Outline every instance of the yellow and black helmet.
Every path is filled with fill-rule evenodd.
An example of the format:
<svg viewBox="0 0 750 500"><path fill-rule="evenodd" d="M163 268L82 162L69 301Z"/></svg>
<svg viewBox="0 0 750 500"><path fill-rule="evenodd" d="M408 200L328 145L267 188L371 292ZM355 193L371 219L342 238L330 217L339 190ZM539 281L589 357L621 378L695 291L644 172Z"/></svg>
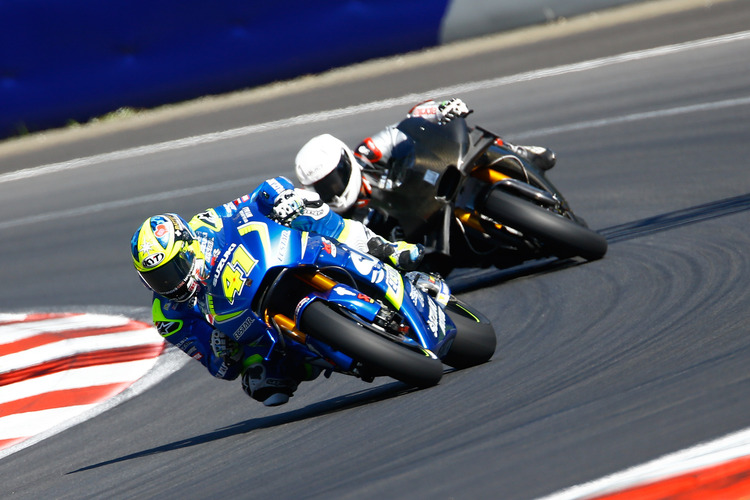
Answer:
<svg viewBox="0 0 750 500"><path fill-rule="evenodd" d="M145 284L155 292L171 300L183 302L193 297L200 287L200 274L202 270L204 257L200 249L200 244L195 234L186 221L176 214L168 213L149 217L135 232L131 241L131 252L135 268Z"/></svg>

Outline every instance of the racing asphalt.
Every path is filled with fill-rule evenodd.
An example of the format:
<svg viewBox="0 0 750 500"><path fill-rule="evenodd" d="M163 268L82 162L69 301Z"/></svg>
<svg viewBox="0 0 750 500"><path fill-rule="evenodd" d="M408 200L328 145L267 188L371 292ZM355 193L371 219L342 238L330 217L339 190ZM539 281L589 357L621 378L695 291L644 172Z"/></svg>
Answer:
<svg viewBox="0 0 750 500"><path fill-rule="evenodd" d="M542 266L513 273L490 273L469 285L456 282L462 298L490 315L498 333L498 350L491 363L461 372L447 372L439 386L417 392L388 379L369 384L339 376L303 385L287 406L269 410L246 399L238 384L211 379L197 363L188 363L154 387L91 420L0 460L1 494L14 498L126 498L236 496L295 498L538 498L749 427L750 345L746 332L750 317L748 235L750 200L747 134L750 117L750 3L729 0L661 16L549 36L563 24L528 42L502 42L443 60L432 53L413 56L426 62L410 69L403 58L380 63L388 70L360 79L344 72L300 85L282 85L257 94L221 98L85 130L48 134L0 145L0 173L55 164L55 169L27 170L25 179L0 175L0 253L4 259L3 313L24 310L126 311L137 319L147 318L149 297L131 270L126 246L133 230L147 215L170 210L187 215L237 197L271 175L292 175L291 163L299 146L315 133L332 132L351 144L399 117L419 98L460 95L475 111L470 120L518 142L547 145L558 153L558 165L548 174L581 216L609 238L610 250L603 260L587 264Z"/></svg>

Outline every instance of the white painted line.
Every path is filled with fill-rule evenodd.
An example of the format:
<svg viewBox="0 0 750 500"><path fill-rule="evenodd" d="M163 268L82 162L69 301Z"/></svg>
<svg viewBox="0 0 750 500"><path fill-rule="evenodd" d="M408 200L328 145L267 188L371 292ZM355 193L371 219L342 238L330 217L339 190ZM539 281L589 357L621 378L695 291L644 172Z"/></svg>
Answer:
<svg viewBox="0 0 750 500"><path fill-rule="evenodd" d="M650 119L657 119L693 113L714 111L720 109L750 105L750 97L739 98L703 103L672 108L632 114L602 119L585 121L553 127L538 129L532 131L506 135L515 139L522 139L534 136L540 136L573 131L584 130Z"/></svg>
<svg viewBox="0 0 750 500"><path fill-rule="evenodd" d="M270 122L185 138L67 161L30 168L0 175L0 183L3 183L120 160L130 159L167 151L171 151L245 136L257 133L313 123L396 106L405 106L423 99L427 96L455 95L518 83L590 70L612 65L647 59L750 39L750 30L737 33L638 51L571 64L528 72L510 76L434 89L420 94L412 94L380 101L355 105L344 108L302 115Z"/></svg>
<svg viewBox="0 0 750 500"><path fill-rule="evenodd" d="M98 213L107 210L113 210L150 202L191 196L202 193L215 191L221 189L235 187L245 179L225 181L213 184L197 186L192 188L180 189L164 192L101 203L67 210L60 210L48 213L29 216L0 222L0 230L43 222Z"/></svg>
<svg viewBox="0 0 750 500"><path fill-rule="evenodd" d="M0 230L29 225L72 217L97 213L107 210L111 210L134 206L149 202L180 198L219 190L235 186L244 179L234 179L211 184L203 185L190 188L167 191L154 194L107 202L66 210L61 210L14 219L7 220L0 222ZM655 119L680 115L697 112L702 112L737 106L750 105L750 97L711 102L626 115L604 119L579 122L560 126L505 134L515 140L522 140L530 137L588 129L649 119Z"/></svg>

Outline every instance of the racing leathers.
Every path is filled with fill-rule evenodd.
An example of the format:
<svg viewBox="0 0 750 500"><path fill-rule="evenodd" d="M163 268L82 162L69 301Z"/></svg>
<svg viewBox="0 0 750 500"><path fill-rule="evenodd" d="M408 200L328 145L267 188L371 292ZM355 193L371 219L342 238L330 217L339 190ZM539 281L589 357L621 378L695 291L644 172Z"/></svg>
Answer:
<svg viewBox="0 0 750 500"><path fill-rule="evenodd" d="M216 287L220 271L231 264L227 261L233 249L227 244L224 231L230 226L240 227L246 214L261 214L294 229L317 233L337 240L353 248L364 252L376 245L391 263L406 264L405 269L411 267L409 260L414 258L414 268L421 257L418 246L388 242L376 236L361 223L345 219L332 211L325 204L301 198L287 178L279 177L266 181L251 193L228 203L209 209L194 216L189 223L199 241L204 260L201 272L202 285L196 295L186 302L173 301L154 293L152 306L153 321L159 333L169 342L200 362L215 377L232 381L243 374L243 389L253 398L269 406L285 403L296 389L299 382L315 378L320 370L306 364L292 353L279 353L274 349L270 327L263 322L248 318L239 329L223 330L229 320L214 309L212 294L221 289L222 283ZM242 343L235 341L241 337Z"/></svg>
<svg viewBox="0 0 750 500"><path fill-rule="evenodd" d="M373 186L378 186L383 169L387 169L392 158L396 158L408 154L411 148L408 136L397 127L398 124L392 124L362 141L354 150L355 157L359 159L362 167L362 187L358 198L353 207L339 213L343 215L361 221L378 233L387 235L392 239L401 239L403 235L395 220L389 220L387 216L368 208ZM410 109L406 117L419 117L434 123L445 123L456 117L465 117L471 112L461 99L454 98L440 103L433 100L424 101ZM549 170L555 163L555 155L551 150L536 146L518 146L498 138L496 146L520 156L537 165L543 170Z"/></svg>
<svg viewBox="0 0 750 500"><path fill-rule="evenodd" d="M370 164L386 166L391 158L398 155L400 147L404 147L409 137L397 128L397 123L386 127L374 135L363 140L353 152L356 156L365 160ZM419 117L435 123L445 123L456 117L465 117L471 112L462 100L454 98L449 100L438 103L433 100L424 101L410 109L406 117ZM519 146L498 138L496 145L522 157L535 164L543 170L549 170L555 163L555 154L550 150L537 146Z"/></svg>
<svg viewBox="0 0 750 500"><path fill-rule="evenodd" d="M336 208L343 216L360 221L375 232L393 240L403 240L405 235L398 222L383 211L372 207L370 203L373 190L387 190L389 185L388 174L394 163L413 154L414 145L411 138L399 128L397 124L392 124L364 140L354 149L353 153L360 167L362 181L358 196L351 206ZM460 253L448 248L445 235L446 227L436 227L432 232L423 236L420 241L426 249L427 255L420 270L424 271L444 273L449 272L453 265L447 255L456 255ZM455 118L466 116L472 112L461 99L454 98L439 103L433 100L425 101L415 106L407 113L406 118L418 117L437 124L445 124ZM504 156L510 153L521 157L534 164L543 171L550 169L555 163L555 155L550 149L534 146L523 146L515 145L498 138L486 154L489 162L491 158Z"/></svg>

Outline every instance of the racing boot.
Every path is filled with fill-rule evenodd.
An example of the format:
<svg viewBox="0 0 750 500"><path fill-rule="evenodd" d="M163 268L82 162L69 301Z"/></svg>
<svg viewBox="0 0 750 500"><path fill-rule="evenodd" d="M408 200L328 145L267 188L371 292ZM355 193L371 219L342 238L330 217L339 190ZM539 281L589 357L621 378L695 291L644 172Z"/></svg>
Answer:
<svg viewBox="0 0 750 500"><path fill-rule="evenodd" d="M544 171L550 170L556 164L556 155L552 150L538 146L528 146L516 145L506 142L502 145L518 156L528 161Z"/></svg>
<svg viewBox="0 0 750 500"><path fill-rule="evenodd" d="M438 304L441 308L445 308L450 299L451 295L450 289L447 283L438 275L425 273L418 271L413 271L405 274L404 277L412 282L418 288L432 297Z"/></svg>
<svg viewBox="0 0 750 500"><path fill-rule="evenodd" d="M375 236L368 240L368 253L382 261L390 264L400 270L409 271L416 269L421 263L424 256L424 247L420 244L412 244L404 241L390 242L379 236Z"/></svg>
<svg viewBox="0 0 750 500"><path fill-rule="evenodd" d="M278 406L286 403L294 393L301 382L314 380L323 372L321 368L302 361L294 362L290 361L283 364L265 363L262 357L255 355L248 359L249 364L242 375L242 388L252 398L261 402L266 406Z"/></svg>
<svg viewBox="0 0 750 500"><path fill-rule="evenodd" d="M250 364L242 375L242 388L249 396L257 401L261 402L266 406L278 406L287 403L298 386L298 382L290 377L286 377L278 373L272 373L271 367L263 363L259 355L260 360Z"/></svg>

